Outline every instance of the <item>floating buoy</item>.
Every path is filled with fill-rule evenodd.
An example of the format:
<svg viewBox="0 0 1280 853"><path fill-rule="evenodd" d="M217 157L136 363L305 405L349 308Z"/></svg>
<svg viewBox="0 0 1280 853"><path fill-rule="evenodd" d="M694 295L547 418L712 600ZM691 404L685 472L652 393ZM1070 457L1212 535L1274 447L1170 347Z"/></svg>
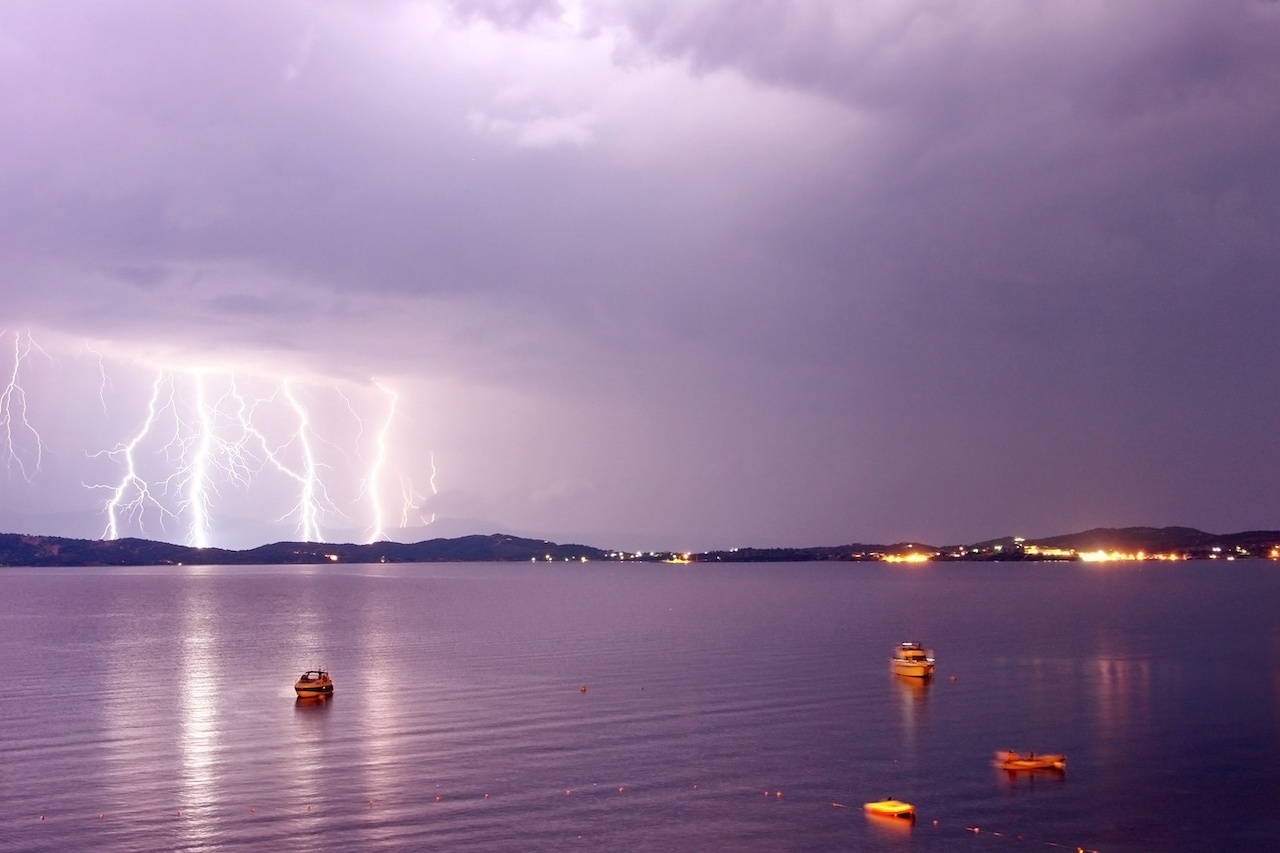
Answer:
<svg viewBox="0 0 1280 853"><path fill-rule="evenodd" d="M582 693L586 693L588 688L587 689L587 685L584 684L579 687L579 692Z"/></svg>

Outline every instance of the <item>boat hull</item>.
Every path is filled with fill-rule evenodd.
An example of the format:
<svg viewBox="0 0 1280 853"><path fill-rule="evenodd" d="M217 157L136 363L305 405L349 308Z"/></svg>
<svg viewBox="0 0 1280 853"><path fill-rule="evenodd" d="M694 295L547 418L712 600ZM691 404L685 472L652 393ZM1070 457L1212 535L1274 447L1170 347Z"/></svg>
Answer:
<svg viewBox="0 0 1280 853"><path fill-rule="evenodd" d="M315 686L307 687L295 685L296 694L301 697L322 696L333 694L333 688L332 684L324 686Z"/></svg>
<svg viewBox="0 0 1280 853"><path fill-rule="evenodd" d="M1063 754L1024 755L1010 751L1001 751L996 753L995 765L1001 769L1012 772L1046 770L1065 771L1066 758Z"/></svg>
<svg viewBox="0 0 1280 853"><path fill-rule="evenodd" d="M908 803L891 799L866 803L863 810L870 814L885 817L889 817L905 819L912 819L915 815L915 807Z"/></svg>
<svg viewBox="0 0 1280 853"><path fill-rule="evenodd" d="M917 678L928 678L933 675L935 667L934 663L911 661L893 660L892 665L893 671L898 674L903 676Z"/></svg>

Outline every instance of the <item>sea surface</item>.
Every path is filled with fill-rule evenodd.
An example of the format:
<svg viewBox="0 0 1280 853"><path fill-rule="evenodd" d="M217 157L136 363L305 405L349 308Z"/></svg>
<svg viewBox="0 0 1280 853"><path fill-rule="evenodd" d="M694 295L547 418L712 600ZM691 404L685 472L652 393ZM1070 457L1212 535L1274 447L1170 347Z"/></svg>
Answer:
<svg viewBox="0 0 1280 853"><path fill-rule="evenodd" d="M423 564L290 567L0 569L0 851L294 850L661 851L1280 851L1280 564L1258 561L1125 565L971 563L915 566L835 563L713 566L645 564ZM904 639L935 649L939 674L930 684L890 674L890 650ZM1010 775L991 766L995 749L1066 753L1066 771ZM337 692L327 701L298 701L291 684L304 669L331 671ZM917 805L916 822L868 817L861 806L890 795Z"/></svg>

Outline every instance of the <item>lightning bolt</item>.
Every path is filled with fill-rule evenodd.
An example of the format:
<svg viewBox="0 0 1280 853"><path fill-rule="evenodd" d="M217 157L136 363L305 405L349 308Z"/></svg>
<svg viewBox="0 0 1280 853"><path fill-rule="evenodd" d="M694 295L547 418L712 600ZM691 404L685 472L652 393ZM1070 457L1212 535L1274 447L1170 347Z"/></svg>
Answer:
<svg viewBox="0 0 1280 853"><path fill-rule="evenodd" d="M107 414L106 392L109 382L106 371L103 354L95 349L86 342L85 346L88 351L96 357L100 379L99 388L99 399L104 414Z"/></svg>
<svg viewBox="0 0 1280 853"><path fill-rule="evenodd" d="M332 505L320 480L310 438L310 421L308 413L293 393L291 384L286 380L277 393L283 396L297 417L297 428L284 445L273 450L269 445L266 436L252 424L251 417L246 417L244 423L247 430L258 438L267 459L276 469L298 483L300 487L299 501L288 515L297 514L299 518L299 533L304 541L324 542L320 529L320 520L326 507ZM300 449L302 463L299 471L287 465L281 458L281 452L296 441Z"/></svg>
<svg viewBox="0 0 1280 853"><path fill-rule="evenodd" d="M34 342L30 334L15 333L13 350L14 356L12 372L0 395L0 431L3 435L4 449L7 454L6 468L11 473L15 466L25 481L32 482L32 476L28 466L38 472L43 461L44 443L39 433L28 420L26 392L21 382L21 370L33 349L43 352Z"/></svg>
<svg viewBox="0 0 1280 853"><path fill-rule="evenodd" d="M373 528L369 542L374 542L388 538L383 528L383 513L380 494L380 476L386 462L387 450L387 437L395 417L399 395L376 381L375 386L388 395L390 399L387 416L382 428L377 435L376 446L377 450L375 459L366 478L366 489L370 497L373 515Z"/></svg>
<svg viewBox="0 0 1280 853"><path fill-rule="evenodd" d="M137 523L144 533L146 516L151 512L159 512L162 530L166 518L179 518L183 512L191 516L187 542L197 547L208 547L211 537L211 502L217 491L213 481L214 472L221 472L234 481L247 483L248 469L243 448L249 437L244 433L236 442L218 436L220 412L224 401L234 397L234 379L231 392L211 405L207 398L205 380L200 373L190 373L193 398L184 411L177 375L173 371L161 370L153 384L145 418L129 440L109 450L91 455L108 457L124 466L124 472L117 485L97 487L111 489L112 495L106 505L108 520L104 538L119 538L121 518ZM158 447L172 473L155 485L141 473L138 458L145 441L159 440L162 421L172 420L172 435ZM164 502L172 496L172 508Z"/></svg>
<svg viewBox="0 0 1280 853"><path fill-rule="evenodd" d="M219 439L219 446L227 458L225 468L230 479L245 486L249 486L254 473L261 470L262 464L253 456L248 447L251 438L256 437L250 426L251 409L239 389L235 374L231 374L228 381L228 391L215 407L214 411L220 413L224 403L234 406L236 411L225 416L240 437L234 441Z"/></svg>
<svg viewBox="0 0 1280 853"><path fill-rule="evenodd" d="M120 472L89 488L107 490L103 538L114 539L155 528L164 530L180 522L186 529L186 543L206 548L215 540L216 516L224 485L235 485L238 494L253 496L261 480L282 477L295 489L292 507L276 520L295 522L300 540L325 542L322 527L330 517L347 517L330 495L331 469L323 460L341 458L341 471L357 464L363 438L372 436L352 399L338 386L320 385L326 396L312 400L315 388L286 379L257 376L244 385L234 373L197 369L177 369L161 366L152 374L145 411L127 438L110 448L86 453L86 457L110 460ZM372 383L385 401L385 412L376 435L376 450L355 490L342 491L343 507L366 505L371 515L370 542L388 538L387 486L393 460L391 437L400 416L400 393L378 382ZM23 454L34 436L36 453L43 452L43 444L27 420L26 397L21 383L30 353L40 348L21 334L13 338L14 366L6 389L0 376L0 453L9 448L11 466L28 476L33 466ZM331 411L328 392L340 399L358 427L352 447L317 429L322 412ZM105 414L113 388L104 355L86 343L83 348L96 359L97 393ZM400 522L405 527L423 499L404 476L400 477L404 502ZM430 494L436 494L436 466L432 455Z"/></svg>
<svg viewBox="0 0 1280 853"><path fill-rule="evenodd" d="M402 475L401 480L402 506L400 525L402 529L408 526L411 512L418 509L423 496L416 492L410 480Z"/></svg>
<svg viewBox="0 0 1280 853"><path fill-rule="evenodd" d="M182 506L192 514L189 543L197 547L208 547L212 536L212 499L218 492L215 476L247 488L266 463L249 452L250 439L257 436L265 446L265 437L253 429L250 419L251 409L238 388L235 373L227 378L227 391L213 402L209 402L203 373L193 373L195 394L193 436L183 444L182 467L181 490L184 496Z"/></svg>
<svg viewBox="0 0 1280 853"><path fill-rule="evenodd" d="M199 429L195 454L191 466L191 475L188 482L187 503L192 513L190 543L196 547L208 547L210 534L209 506L210 498L209 469L212 463L212 452L215 446L214 423L214 414L206 404L203 376L197 374L195 378L196 408Z"/></svg>
<svg viewBox="0 0 1280 853"><path fill-rule="evenodd" d="M410 513L419 510L421 506L421 501L425 500L425 496L417 492L412 483L407 477L401 476L402 505L400 527L405 528L409 523ZM439 493L435 481L437 471L434 460L433 451L430 455L431 474L429 480L429 487L433 496ZM425 515L419 515L419 520L427 525L433 524L437 516L432 511L429 518Z"/></svg>
<svg viewBox="0 0 1280 853"><path fill-rule="evenodd" d="M152 432L156 426L161 407L160 403L166 386L171 400L173 395L172 378L168 371L161 370L154 381L146 415L133 437L112 449L95 453L91 457L106 457L123 464L125 472L116 487L92 487L112 489L112 495L106 503L107 525L103 535L104 539L118 539L120 514L137 523L145 534L144 522L148 506L160 513L162 530L164 517L174 515L152 493L148 482L138 474L138 467L135 454L139 446Z"/></svg>
<svg viewBox="0 0 1280 853"><path fill-rule="evenodd" d="M434 460L434 452L432 451L429 456L429 460L431 469L431 475L429 481L429 486L433 496L437 495L438 491L436 483L437 469ZM429 520L426 521L427 524L433 524L436 519L436 514L432 512Z"/></svg>
<svg viewBox="0 0 1280 853"><path fill-rule="evenodd" d="M296 436L300 446L303 463L303 472L300 478L302 485L302 492L299 501L298 508L302 521L302 533L306 541L324 542L319 526L321 511L317 496L324 491L319 478L309 435L311 430L309 415L293 395L291 387L287 382L284 387L284 395L298 416L299 424Z"/></svg>

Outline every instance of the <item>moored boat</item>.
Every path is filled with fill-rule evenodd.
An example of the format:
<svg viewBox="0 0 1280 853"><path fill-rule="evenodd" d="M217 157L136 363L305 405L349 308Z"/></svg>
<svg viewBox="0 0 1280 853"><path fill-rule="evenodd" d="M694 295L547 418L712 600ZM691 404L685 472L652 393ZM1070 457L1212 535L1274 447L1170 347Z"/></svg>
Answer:
<svg viewBox="0 0 1280 853"><path fill-rule="evenodd" d="M863 808L867 813L882 816L910 819L915 817L915 808L912 804L890 798L884 800L865 803Z"/></svg>
<svg viewBox="0 0 1280 853"><path fill-rule="evenodd" d="M892 662L893 671L898 674L911 677L928 678L933 675L935 667L935 661L931 653L923 648L919 642L904 642L895 647Z"/></svg>
<svg viewBox="0 0 1280 853"><path fill-rule="evenodd" d="M299 697L305 697L326 696L333 693L334 685L330 674L323 670L309 670L304 672L295 684L295 691Z"/></svg>
<svg viewBox="0 0 1280 853"><path fill-rule="evenodd" d="M1065 771L1066 758L1064 754L1037 754L1033 752L1025 754L1007 750L1000 750L995 753L995 765L1002 769L1011 771L1052 770Z"/></svg>

